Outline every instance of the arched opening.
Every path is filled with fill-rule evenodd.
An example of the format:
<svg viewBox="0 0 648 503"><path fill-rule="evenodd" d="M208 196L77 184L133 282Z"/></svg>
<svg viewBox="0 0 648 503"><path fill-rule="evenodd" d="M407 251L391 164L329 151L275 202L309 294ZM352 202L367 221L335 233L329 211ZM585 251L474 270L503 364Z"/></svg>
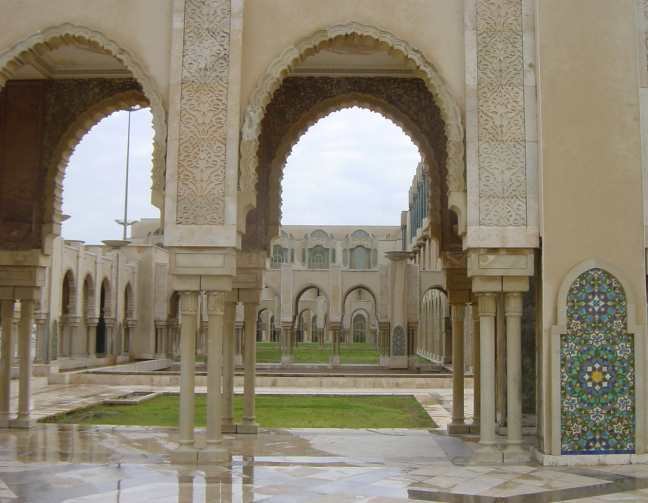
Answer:
<svg viewBox="0 0 648 503"><path fill-rule="evenodd" d="M353 343L367 343L367 318L365 314L362 310L358 310L352 317L352 331Z"/></svg>
<svg viewBox="0 0 648 503"><path fill-rule="evenodd" d="M160 208L164 186L164 162L166 135L166 120L161 99L153 83L132 54L101 33L68 23L41 31L0 54L0 125L5 164L0 165L0 184L12 188L8 193L17 195L3 205L0 217L0 234L9 237L0 244L4 249L51 249L51 240L60 234L62 220L62 182L69 159L78 142L92 126L115 111L138 105L151 107L155 136L154 140L151 201ZM21 164L25 177L13 177L9 165Z"/></svg>
<svg viewBox="0 0 648 503"><path fill-rule="evenodd" d="M67 270L63 277L61 295L61 305L58 340L53 342L53 347L57 349L58 355L68 357L72 356L74 329L78 326L80 318L77 313L77 306L76 297L77 295L75 278L72 270Z"/></svg>
<svg viewBox="0 0 648 503"><path fill-rule="evenodd" d="M421 298L420 315L418 328L417 347L417 354L427 360L442 364L447 363L451 360L452 348L451 329L449 319L450 314L447 294L442 288L432 287L427 290Z"/></svg>
<svg viewBox="0 0 648 503"><path fill-rule="evenodd" d="M107 278L101 282L99 309L99 316L97 324L96 343L96 351L97 355L106 355L108 352L108 334L107 319L111 318L110 305L110 298L111 293L110 284Z"/></svg>

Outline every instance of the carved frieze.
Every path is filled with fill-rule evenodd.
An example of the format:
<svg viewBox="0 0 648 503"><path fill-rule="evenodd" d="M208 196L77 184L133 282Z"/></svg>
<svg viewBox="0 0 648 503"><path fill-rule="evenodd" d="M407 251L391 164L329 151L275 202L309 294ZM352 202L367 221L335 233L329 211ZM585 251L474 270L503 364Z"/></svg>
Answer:
<svg viewBox="0 0 648 503"><path fill-rule="evenodd" d="M231 7L230 0L185 0L184 41L182 59L181 100L179 140L176 223L182 225L222 225L224 221L224 208L227 134L227 115L230 39L230 23Z"/></svg>
<svg viewBox="0 0 648 503"><path fill-rule="evenodd" d="M527 188L526 169L523 31L522 0L477 0L477 72L479 199L479 224L485 226L525 226L527 218L526 211Z"/></svg>

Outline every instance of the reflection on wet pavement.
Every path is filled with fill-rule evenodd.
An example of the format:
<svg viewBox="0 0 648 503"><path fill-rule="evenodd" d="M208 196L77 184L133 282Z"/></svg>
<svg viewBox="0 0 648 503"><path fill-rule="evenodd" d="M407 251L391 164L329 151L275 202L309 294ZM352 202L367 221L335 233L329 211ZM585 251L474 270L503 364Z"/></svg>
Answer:
<svg viewBox="0 0 648 503"><path fill-rule="evenodd" d="M174 429L97 427L43 424L31 431L0 431L0 502L136 503L196 502L364 502L379 503L411 501L488 502L500 501L531 502L560 501L579 498L583 501L610 501L621 497L634 501L648 501L648 466L639 465L581 468L554 468L526 465L473 466L465 464L474 445L438 432L421 430L345 430L341 429L297 430L264 430L258 436L226 435L224 443L231 454L231 461L222 465L187 467L170 464L168 452L176 446Z"/></svg>

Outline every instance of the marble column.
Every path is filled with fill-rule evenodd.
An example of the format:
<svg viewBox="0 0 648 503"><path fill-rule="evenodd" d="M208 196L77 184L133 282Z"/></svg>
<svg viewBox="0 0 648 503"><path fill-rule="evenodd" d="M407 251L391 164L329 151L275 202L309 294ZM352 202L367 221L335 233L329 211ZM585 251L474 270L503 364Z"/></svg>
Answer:
<svg viewBox="0 0 648 503"><path fill-rule="evenodd" d="M292 323L282 323L280 328L281 330L280 337L281 359L281 364L289 364L293 362L294 355L293 352L293 345L292 341L293 335L294 330L293 329Z"/></svg>
<svg viewBox="0 0 648 503"><path fill-rule="evenodd" d="M480 393L481 386L480 385L481 378L480 371L480 322L478 301L473 301L473 347L473 391L474 395L473 400L473 420L471 426L471 433L479 433L480 423L480 410L481 408Z"/></svg>
<svg viewBox="0 0 648 503"><path fill-rule="evenodd" d="M46 313L39 313L35 315L36 331L36 337L35 362L40 363L47 363L49 362L47 347L48 349L47 330L46 332L48 318Z"/></svg>
<svg viewBox="0 0 648 503"><path fill-rule="evenodd" d="M19 368L19 387L18 416L13 426L20 428L30 428L33 424L31 417L32 352L32 347L31 340L32 336L34 305L34 300L24 299L21 302L21 319L20 323L18 344L20 365Z"/></svg>
<svg viewBox="0 0 648 503"><path fill-rule="evenodd" d="M198 300L198 291L181 291L180 296L180 310L182 319L181 338L180 387L179 434L179 446L173 454L173 461L179 463L195 464L197 456L194 446L194 432L195 400L194 396L195 388L195 357L197 326Z"/></svg>
<svg viewBox="0 0 648 503"><path fill-rule="evenodd" d="M105 355L111 357L116 356L114 335L115 331L115 322L114 318L107 318L104 320L105 324Z"/></svg>
<svg viewBox="0 0 648 503"><path fill-rule="evenodd" d="M330 335L332 343L332 354L328 363L332 366L340 366L340 347L341 325L340 323L330 323L329 327Z"/></svg>
<svg viewBox="0 0 648 503"><path fill-rule="evenodd" d="M2 338L0 350L0 428L5 428L9 426L10 406L10 389L11 377L13 324L14 308L15 302L12 300L2 300L1 303Z"/></svg>
<svg viewBox="0 0 648 503"><path fill-rule="evenodd" d="M452 399L452 422L448 427L448 433L453 434L461 434L467 432L464 414L464 353L464 320L465 306L462 304L451 304L452 336L452 366L453 370Z"/></svg>
<svg viewBox="0 0 648 503"><path fill-rule="evenodd" d="M521 321L523 310L523 301L521 292L510 292L505 294L505 306L507 349L506 359L507 363L507 445L504 451L504 461L511 462L528 461L528 454L522 447L522 393L521 382L522 378L521 331Z"/></svg>
<svg viewBox="0 0 648 503"><path fill-rule="evenodd" d="M235 321L235 327L234 331L235 335L235 355L234 359L236 368L243 365L243 352L244 340L243 342L244 334L244 321Z"/></svg>
<svg viewBox="0 0 648 503"><path fill-rule="evenodd" d="M257 303L244 303L244 366L245 370L244 383L244 414L242 423L238 428L238 433L243 433L256 434L258 430L255 414L255 388L256 366L256 337Z"/></svg>
<svg viewBox="0 0 648 503"><path fill-rule="evenodd" d="M77 351L76 349L79 345L79 331L81 323L81 318L78 316L67 316L67 322L68 328L66 346L66 356L71 358L74 357L81 357L86 356L82 350Z"/></svg>
<svg viewBox="0 0 648 503"><path fill-rule="evenodd" d="M208 463L216 463L228 459L228 451L222 447L222 428L221 419L223 412L223 396L221 392L222 378L221 374L222 366L222 356L224 321L224 293L218 292L207 292L207 299L207 422L206 449L199 454L199 460Z"/></svg>
<svg viewBox="0 0 648 503"><path fill-rule="evenodd" d="M480 412L480 436L479 447L476 453L477 462L502 462L502 453L496 448L495 385L495 320L497 308L497 295L493 293L480 293L478 297L480 322L480 351L481 361L480 370L481 382L480 399L481 403Z"/></svg>
<svg viewBox="0 0 648 503"><path fill-rule="evenodd" d="M223 406L222 433L236 433L236 428L233 417L233 396L234 374L234 328L236 308L236 303L232 300L226 298L224 305L224 322L223 345Z"/></svg>
<svg viewBox="0 0 648 503"><path fill-rule="evenodd" d="M91 358L96 358L96 344L97 334L98 318L87 318L86 322L87 332L87 340L88 356Z"/></svg>

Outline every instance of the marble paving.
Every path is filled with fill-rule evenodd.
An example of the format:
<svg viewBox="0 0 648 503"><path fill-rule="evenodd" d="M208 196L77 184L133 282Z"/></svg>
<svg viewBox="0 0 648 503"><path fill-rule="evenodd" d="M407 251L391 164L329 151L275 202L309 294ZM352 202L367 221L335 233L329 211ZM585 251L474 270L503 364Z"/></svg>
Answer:
<svg viewBox="0 0 648 503"><path fill-rule="evenodd" d="M182 466L171 463L169 452L177 446L175 429L41 424L32 430L0 430L0 502L77 503L256 502L279 503L286 502L383 503L411 501L466 502L648 501L648 465L549 468L534 464L518 465L474 466L469 462L476 444L477 437L462 439L447 436L444 426L449 420L449 390L439 389L423 393L419 389L415 395L440 427L432 430L376 429L310 429L262 430L257 436L225 435L223 444L231 460L220 465ZM54 385L38 382L34 394L35 410L38 417L97 402L142 387L76 386ZM204 443L204 430L198 430L196 440L199 447ZM470 416L472 397L466 396L466 415Z"/></svg>

